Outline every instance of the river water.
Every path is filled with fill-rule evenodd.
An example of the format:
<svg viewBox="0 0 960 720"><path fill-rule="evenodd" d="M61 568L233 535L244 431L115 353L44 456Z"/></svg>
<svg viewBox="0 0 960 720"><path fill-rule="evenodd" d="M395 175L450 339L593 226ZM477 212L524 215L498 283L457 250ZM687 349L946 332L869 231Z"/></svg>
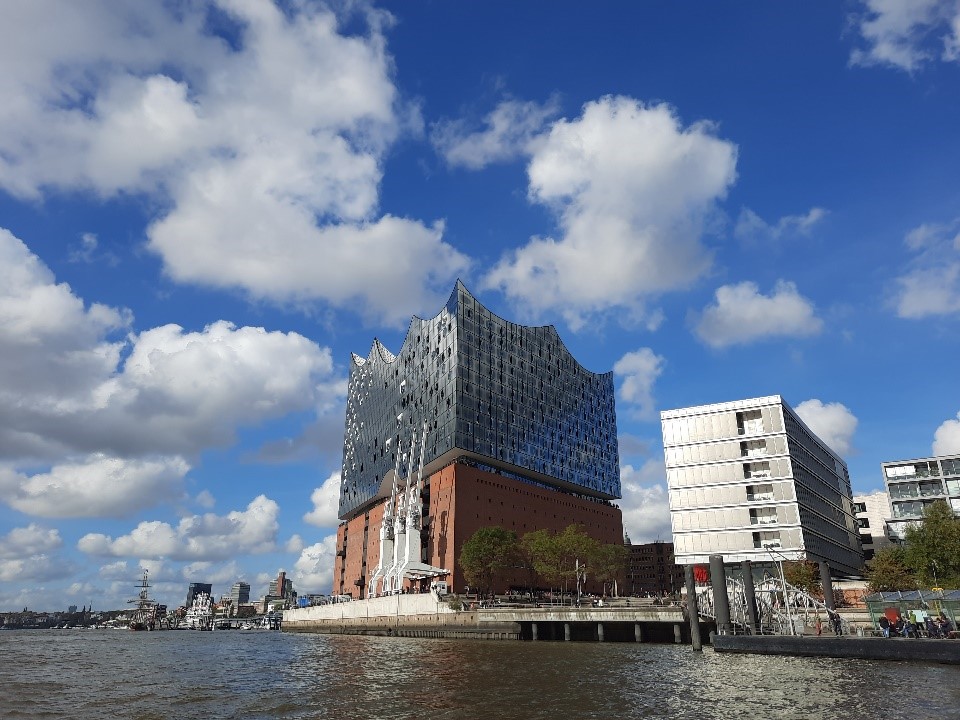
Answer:
<svg viewBox="0 0 960 720"><path fill-rule="evenodd" d="M487 719L491 720L532 719L716 718L742 720L753 718L960 719L960 667L929 664L715 654L710 648L695 654L689 646L545 642L423 640L403 638L310 635L264 631L190 631L138 632L103 630L29 630L0 632L0 718L251 719Z"/></svg>

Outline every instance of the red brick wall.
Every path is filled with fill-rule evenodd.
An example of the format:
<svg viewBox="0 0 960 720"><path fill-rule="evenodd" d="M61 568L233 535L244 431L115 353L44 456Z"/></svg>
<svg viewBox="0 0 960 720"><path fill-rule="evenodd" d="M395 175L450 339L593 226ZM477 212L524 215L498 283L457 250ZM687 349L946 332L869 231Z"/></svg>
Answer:
<svg viewBox="0 0 960 720"><path fill-rule="evenodd" d="M540 487L465 465L453 464L429 477L430 491L428 537L426 542L425 563L452 571L452 577L445 578L455 592L463 592L466 583L457 560L464 543L481 527L497 525L516 532L519 537L534 530L549 529L560 532L572 523L582 524L587 533L604 544L621 544L623 540L622 516L618 508ZM355 581L362 576L366 583L375 570L379 557L379 535L384 508L380 505L339 527L333 586L334 594L346 593L361 597ZM525 586L527 579L523 573L512 577L505 574L495 591L504 592L510 585ZM367 531L367 553L363 553L364 527ZM339 555L346 536L346 557ZM344 569L342 586L340 568Z"/></svg>
<svg viewBox="0 0 960 720"><path fill-rule="evenodd" d="M379 559L379 535L383 512L383 506L379 505L372 508L366 513L361 514L346 523L341 523L338 529L332 593L337 594L349 594L356 598L367 597L366 584L374 570ZM355 581L363 579L363 587L357 585ZM364 537L366 529L366 550L364 553Z"/></svg>

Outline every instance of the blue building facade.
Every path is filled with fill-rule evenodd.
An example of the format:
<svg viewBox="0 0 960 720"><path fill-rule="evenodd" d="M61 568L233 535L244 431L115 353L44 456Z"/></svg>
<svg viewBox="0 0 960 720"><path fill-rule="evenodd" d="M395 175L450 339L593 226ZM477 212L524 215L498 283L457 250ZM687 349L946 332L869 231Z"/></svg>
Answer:
<svg viewBox="0 0 960 720"><path fill-rule="evenodd" d="M553 326L528 327L506 321L487 309L458 281L445 307L433 319L412 318L403 346L395 356L376 339L366 359L353 355L350 368L339 515L347 520L389 495L394 472L403 477L418 468L405 467L410 460L423 464L424 477L455 461L467 461L528 481L574 494L605 500L620 498L619 462L612 372L597 374L584 369L569 353ZM410 444L416 444L416 455L410 454Z"/></svg>

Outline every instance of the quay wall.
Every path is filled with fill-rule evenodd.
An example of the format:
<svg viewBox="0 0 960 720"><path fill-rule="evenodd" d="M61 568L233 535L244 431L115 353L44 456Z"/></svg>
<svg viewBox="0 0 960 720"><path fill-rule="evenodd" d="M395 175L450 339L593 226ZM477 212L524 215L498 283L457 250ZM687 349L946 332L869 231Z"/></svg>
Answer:
<svg viewBox="0 0 960 720"><path fill-rule="evenodd" d="M645 605L602 608L579 608L500 606L455 610L432 594L402 594L284 611L282 626L283 631L337 634L367 634L422 637L465 638L501 640L577 640L667 642L689 642L689 632L681 607Z"/></svg>
<svg viewBox="0 0 960 720"><path fill-rule="evenodd" d="M282 630L289 632L306 632L332 634L355 634L412 637L460 638L503 640L520 640L522 627L516 622L494 620L481 622L476 611L456 611L432 594L405 594L284 611Z"/></svg>
<svg viewBox="0 0 960 720"><path fill-rule="evenodd" d="M810 657L828 657L877 660L889 660L960 664L960 641L954 640L844 637L713 635L713 650L722 653L737 653Z"/></svg>

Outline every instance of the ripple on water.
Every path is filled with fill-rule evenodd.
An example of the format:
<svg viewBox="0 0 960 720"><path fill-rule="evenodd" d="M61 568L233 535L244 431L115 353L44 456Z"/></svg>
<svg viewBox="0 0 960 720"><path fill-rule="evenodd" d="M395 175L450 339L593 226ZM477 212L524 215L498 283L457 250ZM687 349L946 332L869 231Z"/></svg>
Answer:
<svg viewBox="0 0 960 720"><path fill-rule="evenodd" d="M7 631L0 634L0 716L7 718L86 718L271 719L308 720L326 718L514 720L620 718L746 720L750 718L811 719L830 713L862 719L960 718L960 669L954 667L808 658L786 658L692 652L688 646L578 643L519 643L309 635L268 632L225 632Z"/></svg>

